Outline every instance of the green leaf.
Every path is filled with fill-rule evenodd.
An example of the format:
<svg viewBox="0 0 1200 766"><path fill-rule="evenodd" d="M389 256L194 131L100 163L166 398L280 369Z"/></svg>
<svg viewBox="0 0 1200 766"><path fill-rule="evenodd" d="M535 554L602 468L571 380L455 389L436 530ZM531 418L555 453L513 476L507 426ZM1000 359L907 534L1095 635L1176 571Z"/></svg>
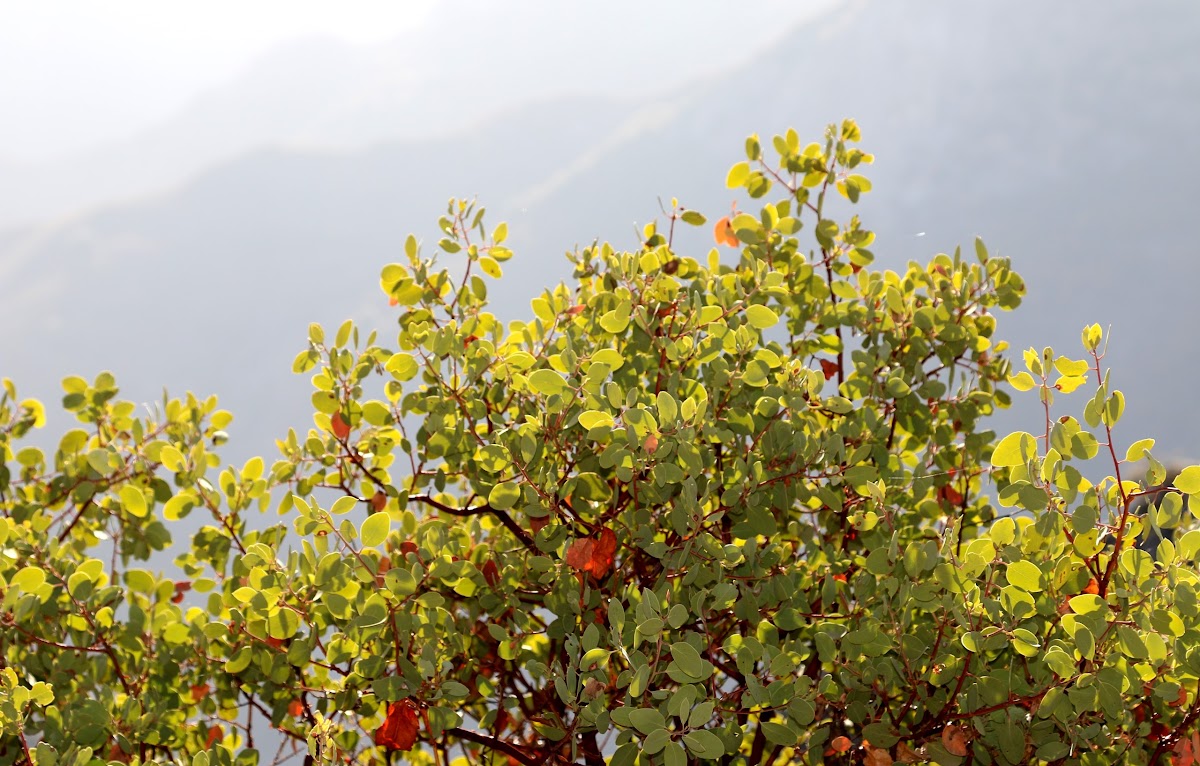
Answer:
<svg viewBox="0 0 1200 766"><path fill-rule="evenodd" d="M649 734L657 730L665 729L666 725L666 721L664 717L657 709L651 708L638 708L629 711L629 718L632 724L636 729L644 734Z"/></svg>
<svg viewBox="0 0 1200 766"><path fill-rule="evenodd" d="M390 531L391 521L390 514L386 511L380 511L370 515L362 523L360 531L360 538L363 545L369 547L374 547L384 543Z"/></svg>
<svg viewBox="0 0 1200 766"><path fill-rule="evenodd" d="M665 391L660 391L657 396L657 404L659 415L659 423L664 424L673 423L677 418L679 410L677 402L671 394Z"/></svg>
<svg viewBox="0 0 1200 766"><path fill-rule="evenodd" d="M514 482L505 482L494 486L489 493L488 498L488 504L493 508L497 510L508 510L514 507L521 497L521 491L519 486Z"/></svg>
<svg viewBox="0 0 1200 766"><path fill-rule="evenodd" d="M691 677L700 678L705 674L705 663L695 648L686 642L671 643L671 655L682 671Z"/></svg>
<svg viewBox="0 0 1200 766"><path fill-rule="evenodd" d="M392 354L384 368L394 376L398 381L407 381L413 378L416 374L419 368L416 362L411 355L403 352Z"/></svg>
<svg viewBox="0 0 1200 766"><path fill-rule="evenodd" d="M682 212L681 219L684 223L691 225L699 226L706 223L706 218L699 212L692 210L687 210Z"/></svg>
<svg viewBox="0 0 1200 766"><path fill-rule="evenodd" d="M543 395L548 396L561 393L566 387L566 382L562 375L554 370L546 369L539 369L530 374L529 379L529 383L535 390Z"/></svg>
<svg viewBox="0 0 1200 766"><path fill-rule="evenodd" d="M789 727L785 725L768 721L759 723L767 740L773 744L784 746L791 746L797 743L798 737L797 733Z"/></svg>
<svg viewBox="0 0 1200 766"><path fill-rule="evenodd" d="M273 638L282 640L291 638L297 633L300 623L299 616L291 608L280 607L272 609L268 616L267 622L269 635Z"/></svg>
<svg viewBox="0 0 1200 766"><path fill-rule="evenodd" d="M703 760L717 759L724 754L724 744L718 736L710 731L701 729L684 734L683 741L688 750L696 757Z"/></svg>

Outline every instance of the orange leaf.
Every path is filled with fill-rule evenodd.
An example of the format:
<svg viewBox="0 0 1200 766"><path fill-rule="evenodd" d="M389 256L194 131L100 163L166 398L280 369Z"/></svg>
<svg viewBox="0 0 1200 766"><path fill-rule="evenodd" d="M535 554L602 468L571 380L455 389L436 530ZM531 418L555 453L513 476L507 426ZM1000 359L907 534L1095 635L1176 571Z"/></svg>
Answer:
<svg viewBox="0 0 1200 766"><path fill-rule="evenodd" d="M617 545L616 535L611 529L605 528L601 532L592 549L590 570L598 579L604 577L613 566Z"/></svg>
<svg viewBox="0 0 1200 766"><path fill-rule="evenodd" d="M1188 695L1185 688L1181 687L1176 699L1167 703L1170 707L1183 707L1187 702Z"/></svg>
<svg viewBox="0 0 1200 766"><path fill-rule="evenodd" d="M376 491L372 496L369 502L371 509L376 512L382 511L386 506L388 498L386 493L382 491Z"/></svg>
<svg viewBox="0 0 1200 766"><path fill-rule="evenodd" d="M896 745L896 759L899 763L908 764L915 764L925 760L920 754L915 751L905 743L901 742Z"/></svg>
<svg viewBox="0 0 1200 766"><path fill-rule="evenodd" d="M1093 577L1085 587L1083 591L1084 594L1090 594L1095 595L1099 593L1099 588L1098 583Z"/></svg>
<svg viewBox="0 0 1200 766"><path fill-rule="evenodd" d="M826 380L830 380L838 373L839 365L834 361L823 359L819 359L823 374Z"/></svg>
<svg viewBox="0 0 1200 766"><path fill-rule="evenodd" d="M586 304L578 304L570 307L566 309L565 313L569 316L574 316L582 312L586 309Z"/></svg>
<svg viewBox="0 0 1200 766"><path fill-rule="evenodd" d="M717 244L724 244L730 247L735 247L739 246L739 241L735 234L729 217L723 217L716 222L714 229L714 237Z"/></svg>
<svg viewBox="0 0 1200 766"><path fill-rule="evenodd" d="M961 727L954 725L948 725L943 729L941 737L943 744L951 754L962 757L967 755L968 751L968 740L965 732Z"/></svg>
<svg viewBox="0 0 1200 766"><path fill-rule="evenodd" d="M300 717L304 712L304 707L302 702L298 699L292 699L288 705L288 713L294 717Z"/></svg>
<svg viewBox="0 0 1200 766"><path fill-rule="evenodd" d="M843 736L839 736L831 741L830 746L836 753L842 753L846 752L851 748L852 744L851 740L847 737Z"/></svg>
<svg viewBox="0 0 1200 766"><path fill-rule="evenodd" d="M278 638L271 636L267 636L264 640L267 645L273 648L278 649L283 646L283 639Z"/></svg>
<svg viewBox="0 0 1200 766"><path fill-rule="evenodd" d="M190 687L189 691L194 702L198 702L208 696L210 689L209 685L206 683L201 683Z"/></svg>
<svg viewBox="0 0 1200 766"><path fill-rule="evenodd" d="M398 702L394 702L389 705L387 714L383 723L374 733L374 740L375 744L388 750L397 750L406 751L411 750L416 740L419 729L419 720L416 705L412 700L406 699Z"/></svg>
<svg viewBox="0 0 1200 766"><path fill-rule="evenodd" d="M659 441L657 437L653 434L648 434L643 443L643 448L647 454L653 455L657 448Z"/></svg>
<svg viewBox="0 0 1200 766"><path fill-rule="evenodd" d="M343 418L341 412L335 412L331 418L331 430L334 436L340 440L344 440L350 435L350 426Z"/></svg>
<svg viewBox="0 0 1200 766"><path fill-rule="evenodd" d="M867 747L865 756L863 762L865 766L893 766L893 760L887 749L872 747Z"/></svg>
<svg viewBox="0 0 1200 766"><path fill-rule="evenodd" d="M617 547L616 535L612 530L605 528L595 540L585 538L574 541L568 548L565 559L568 566L581 572L590 572L598 578L603 578L611 570L614 560Z"/></svg>
<svg viewBox="0 0 1200 766"><path fill-rule="evenodd" d="M394 296L389 296L389 306L398 306L399 302L398 298Z"/></svg>

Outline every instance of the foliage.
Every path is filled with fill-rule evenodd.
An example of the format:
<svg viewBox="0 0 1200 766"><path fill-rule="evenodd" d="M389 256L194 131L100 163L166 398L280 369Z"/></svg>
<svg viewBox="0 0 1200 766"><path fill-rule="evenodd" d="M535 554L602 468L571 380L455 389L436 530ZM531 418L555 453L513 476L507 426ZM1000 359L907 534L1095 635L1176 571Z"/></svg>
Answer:
<svg viewBox="0 0 1200 766"><path fill-rule="evenodd" d="M856 125L848 120L805 147L794 131L775 137L770 161L754 136L726 180L756 207L715 221L714 239L736 257L693 256L674 246L676 227L706 225L703 215L675 204L634 253L599 244L571 254L575 283L542 292L529 320L505 326L487 311L488 284L509 257L504 223L489 232L473 202L451 201L435 257L407 239L407 262L384 267L381 287L400 313L395 351L346 322L331 338L315 324L293 368L313 376L314 427L279 441L280 457L222 469L216 453L231 415L190 395L139 417L109 377L65 379L64 405L79 421L52 452L18 445L45 413L6 382L0 410L1 765L171 761L210 766L279 760L296 749L323 763L615 763L1027 763L1192 762L1199 705L1198 531L1159 545L1156 559L1133 545L1143 521L1130 511L1144 487L1119 477L1152 446L1146 439L1119 453L1110 434L1125 404L1102 370L1099 329L1085 330L1086 361L1027 351L1026 371L1010 377L992 312L1019 305L1022 280L977 241L973 260L955 252L898 273L872 268L872 235L855 216L837 224L832 208L870 191ZM995 446L983 418L1008 403L1003 381L1039 392L1046 407L1045 433L1008 435ZM194 513L206 517L171 578L150 571L146 559L169 546L168 524ZM1173 526L1186 493L1200 492L1200 466L1182 471L1147 523ZM1050 416L1054 396L1091 385L1083 422ZM1104 451L1115 475L1090 484L1077 466ZM263 752L266 723L285 737L280 753ZM1002 516L984 490L987 474L997 478ZM1153 458L1147 487L1162 481Z"/></svg>

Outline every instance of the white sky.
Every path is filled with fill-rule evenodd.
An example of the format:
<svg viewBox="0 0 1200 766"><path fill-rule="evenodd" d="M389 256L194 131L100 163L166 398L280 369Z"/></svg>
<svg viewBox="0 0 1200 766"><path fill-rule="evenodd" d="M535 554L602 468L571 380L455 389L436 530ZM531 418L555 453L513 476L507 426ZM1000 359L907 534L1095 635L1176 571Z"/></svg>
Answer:
<svg viewBox="0 0 1200 766"><path fill-rule="evenodd" d="M382 42L420 24L432 10L436 0L206 0L186 3L174 0L0 0L0 102L9 118L0 120L0 160L27 162L61 156L131 134L171 114L198 93L233 76L270 48L290 40L320 35L354 43ZM90 116L86 123L78 120L81 105Z"/></svg>

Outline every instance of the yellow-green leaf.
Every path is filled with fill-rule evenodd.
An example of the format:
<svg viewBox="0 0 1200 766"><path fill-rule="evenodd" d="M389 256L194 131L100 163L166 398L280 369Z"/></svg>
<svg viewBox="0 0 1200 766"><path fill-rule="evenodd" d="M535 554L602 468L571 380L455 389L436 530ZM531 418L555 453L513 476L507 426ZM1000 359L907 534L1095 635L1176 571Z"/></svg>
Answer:
<svg viewBox="0 0 1200 766"><path fill-rule="evenodd" d="M774 326L778 321L778 315L772 310L766 306L759 304L754 304L746 308L745 314L748 321L752 326L758 329L767 329Z"/></svg>
<svg viewBox="0 0 1200 766"><path fill-rule="evenodd" d="M1129 462L1137 462L1144 458L1153 447L1156 441L1151 438L1145 438L1135 442L1128 447L1125 457L1125 460Z"/></svg>
<svg viewBox="0 0 1200 766"><path fill-rule="evenodd" d="M148 509L145 497L140 489L131 485L125 485L120 489L119 496L122 508L127 512L135 517L142 518L147 515Z"/></svg>
<svg viewBox="0 0 1200 766"><path fill-rule="evenodd" d="M1036 439L1030 434L1025 432L1015 432L1003 438L994 450L991 461L994 466L1001 467L1021 465L1037 455Z"/></svg>
<svg viewBox="0 0 1200 766"><path fill-rule="evenodd" d="M548 396L560 393L566 388L566 382L562 375L554 370L546 369L541 369L535 371L529 375L529 383L535 390L544 395Z"/></svg>
<svg viewBox="0 0 1200 766"><path fill-rule="evenodd" d="M412 379L416 374L418 370L418 365L411 355L403 352L399 352L392 355L386 364L384 368L394 376L397 380L404 381Z"/></svg>
<svg viewBox="0 0 1200 766"><path fill-rule="evenodd" d="M360 530L360 538L364 546L372 547L380 545L386 539L391 527L391 517L387 511L380 511L370 515L362 523Z"/></svg>

